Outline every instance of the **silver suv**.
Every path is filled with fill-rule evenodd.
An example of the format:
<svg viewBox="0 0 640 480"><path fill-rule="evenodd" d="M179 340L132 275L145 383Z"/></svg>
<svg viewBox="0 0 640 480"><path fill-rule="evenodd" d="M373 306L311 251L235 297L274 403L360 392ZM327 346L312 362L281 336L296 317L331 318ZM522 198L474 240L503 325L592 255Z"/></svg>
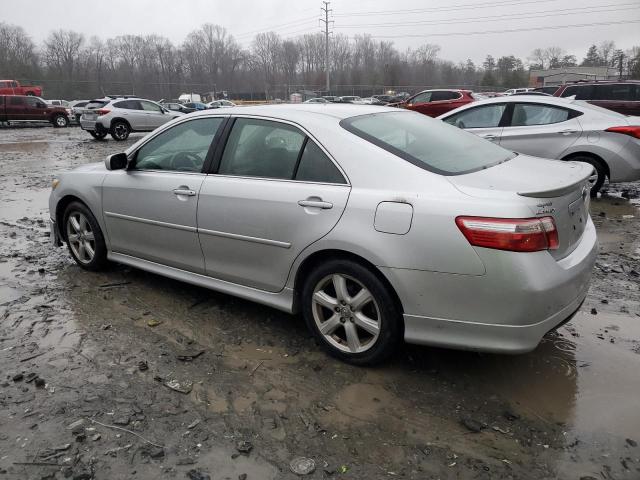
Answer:
<svg viewBox="0 0 640 480"><path fill-rule="evenodd" d="M121 141L126 140L131 132L148 132L183 114L179 112L167 110L157 103L149 100L131 97L104 97L106 98L92 100L87 104L80 119L80 125L82 129L88 131L95 139L103 139L109 132L114 140Z"/></svg>

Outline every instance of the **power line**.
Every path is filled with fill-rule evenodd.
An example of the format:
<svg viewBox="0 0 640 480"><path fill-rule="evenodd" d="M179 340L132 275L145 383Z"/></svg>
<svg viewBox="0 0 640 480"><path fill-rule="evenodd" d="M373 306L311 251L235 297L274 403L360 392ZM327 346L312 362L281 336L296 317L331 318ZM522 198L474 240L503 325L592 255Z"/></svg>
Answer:
<svg viewBox="0 0 640 480"><path fill-rule="evenodd" d="M598 22L579 24L562 25L554 26L532 27L512 29L487 30L483 31L465 32L438 33L428 34L414 34L392 35L371 35L371 38L385 39L408 38L423 38L434 37L471 35L494 34L509 33L531 31L553 30L571 28L576 28L594 26L627 24L640 23L640 19L636 20L629 20L605 22Z"/></svg>
<svg viewBox="0 0 640 480"><path fill-rule="evenodd" d="M245 32L234 36L236 39L246 37L250 37L256 34L261 33L270 32L268 31L286 30L292 28L297 28L304 24L313 22L317 21L315 15L310 17L306 17L296 20L285 23L251 31Z"/></svg>
<svg viewBox="0 0 640 480"><path fill-rule="evenodd" d="M421 9L391 10L377 11L344 13L334 15L338 17L369 16L382 15L395 15L419 13L431 13L444 12L482 8L517 6L527 4L536 4L554 2L559 0L499 0L494 2L486 2L471 4L464 4L452 5L445 7L437 7Z"/></svg>
<svg viewBox="0 0 640 480"><path fill-rule="evenodd" d="M464 20L435 20L385 23L353 24L351 25L345 24L335 27L342 29L347 28L394 27L432 25L442 25L472 23L488 20L511 20L535 18L540 18L552 16L557 16L576 15L575 8L568 9L544 10L545 11L484 16L467 18ZM636 9L638 8L637 2L632 3L614 4L585 7L591 9L599 9L590 11L580 11L579 14L604 13ZM624 7L622 8L608 8L610 7Z"/></svg>

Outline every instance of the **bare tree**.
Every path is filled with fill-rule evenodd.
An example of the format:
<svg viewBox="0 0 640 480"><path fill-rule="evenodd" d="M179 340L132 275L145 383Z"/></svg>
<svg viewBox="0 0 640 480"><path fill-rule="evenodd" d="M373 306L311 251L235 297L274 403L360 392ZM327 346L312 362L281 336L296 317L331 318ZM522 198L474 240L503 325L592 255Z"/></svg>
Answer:
<svg viewBox="0 0 640 480"><path fill-rule="evenodd" d="M610 66L612 59L612 55L615 50L615 42L608 40L601 42L598 47L598 52L600 57L602 61L605 66Z"/></svg>

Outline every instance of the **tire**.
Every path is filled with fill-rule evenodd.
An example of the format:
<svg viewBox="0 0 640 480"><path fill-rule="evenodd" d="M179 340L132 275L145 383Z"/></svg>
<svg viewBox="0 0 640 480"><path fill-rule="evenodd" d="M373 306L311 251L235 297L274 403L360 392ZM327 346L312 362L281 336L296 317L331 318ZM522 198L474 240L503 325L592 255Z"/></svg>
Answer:
<svg viewBox="0 0 640 480"><path fill-rule="evenodd" d="M94 138L100 140L104 139L106 137L107 133L105 132L98 132L89 130L90 135Z"/></svg>
<svg viewBox="0 0 640 480"><path fill-rule="evenodd" d="M52 123L55 128L64 128L68 127L69 123L69 122L68 118L64 115L58 114L59 115L55 115L52 119Z"/></svg>
<svg viewBox="0 0 640 480"><path fill-rule="evenodd" d="M129 136L131 132L130 126L126 122L122 121L115 121L111 126L110 132L113 139L117 141L122 141L126 140Z"/></svg>
<svg viewBox="0 0 640 480"><path fill-rule="evenodd" d="M349 363L357 365L371 365L382 362L393 354L402 339L402 328L401 313L390 290L372 271L360 264L346 259L337 259L325 262L314 269L304 281L301 295L302 311L306 324L318 341L330 355ZM370 294L370 300L357 304L367 297L366 293Z"/></svg>
<svg viewBox="0 0 640 480"><path fill-rule="evenodd" d="M596 174L593 178L590 178L591 188L590 193L591 197L596 197L598 192L602 187L606 179L607 175L607 170L605 166L602 161L594 157L586 155L578 155L566 159L572 161L577 161L587 163L593 166L595 170Z"/></svg>
<svg viewBox="0 0 640 480"><path fill-rule="evenodd" d="M104 269L107 264L107 249L103 234L96 219L87 206L80 202L71 202L66 209L63 218L63 234L72 257L81 268L92 271L99 271Z"/></svg>

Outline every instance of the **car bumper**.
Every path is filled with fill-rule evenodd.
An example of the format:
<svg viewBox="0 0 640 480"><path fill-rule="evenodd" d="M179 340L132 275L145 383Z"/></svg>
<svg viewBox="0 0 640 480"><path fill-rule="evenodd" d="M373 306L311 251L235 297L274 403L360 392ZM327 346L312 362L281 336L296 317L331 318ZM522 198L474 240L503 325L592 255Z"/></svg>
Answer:
<svg viewBox="0 0 640 480"><path fill-rule="evenodd" d="M630 138L623 148L610 158L607 158L610 170L610 182L627 182L640 180L640 139Z"/></svg>
<svg viewBox="0 0 640 480"><path fill-rule="evenodd" d="M405 339L408 343L502 353L523 353L535 349L544 335L572 317L586 297L593 268L597 254L597 240L594 224L590 219L578 247L565 258L557 261L547 252L524 253L506 252L478 248L478 253L487 267L486 275L456 275L405 269L381 268L383 272L395 288L404 307Z"/></svg>
<svg viewBox="0 0 640 480"><path fill-rule="evenodd" d="M90 131L94 131L100 133L108 133L108 129L101 123L97 120L87 120L80 117L80 126L82 130Z"/></svg>
<svg viewBox="0 0 640 480"><path fill-rule="evenodd" d="M50 236L51 244L56 247L62 246L63 244L62 238L58 228L58 226L54 219L50 219L49 222L50 232Z"/></svg>

